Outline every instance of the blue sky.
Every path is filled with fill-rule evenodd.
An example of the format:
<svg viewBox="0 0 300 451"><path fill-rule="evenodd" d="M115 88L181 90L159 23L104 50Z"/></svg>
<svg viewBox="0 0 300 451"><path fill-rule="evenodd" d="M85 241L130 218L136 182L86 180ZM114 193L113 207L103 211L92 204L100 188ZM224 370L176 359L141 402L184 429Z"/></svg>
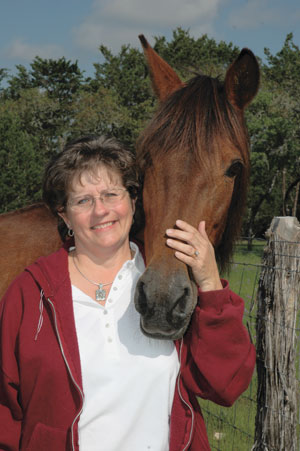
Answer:
<svg viewBox="0 0 300 451"><path fill-rule="evenodd" d="M45 58L58 58L63 56L73 61L78 59L79 67L89 75L93 75L93 63L101 61L101 56L98 48L101 43L117 53L123 43L139 47L138 34L143 33L152 44L154 36L163 35L171 39L172 31L179 26L185 29L189 29L192 36L198 37L205 33L217 41L224 40L240 47L248 47L258 56L263 57L265 47L269 48L274 55L282 48L286 35L291 32L295 35L293 41L300 48L300 0L0 0L0 67L5 67L13 74L17 64L29 65L36 55Z"/></svg>

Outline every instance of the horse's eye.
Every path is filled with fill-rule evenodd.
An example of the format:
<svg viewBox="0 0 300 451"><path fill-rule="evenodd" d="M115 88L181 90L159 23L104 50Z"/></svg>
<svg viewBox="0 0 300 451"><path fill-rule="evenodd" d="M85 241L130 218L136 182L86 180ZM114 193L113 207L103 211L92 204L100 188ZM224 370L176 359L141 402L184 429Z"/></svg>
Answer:
<svg viewBox="0 0 300 451"><path fill-rule="evenodd" d="M231 164L231 165L227 170L225 174L227 177L232 178L233 178L239 174L240 174L241 171L243 167L243 165L241 161L236 161Z"/></svg>

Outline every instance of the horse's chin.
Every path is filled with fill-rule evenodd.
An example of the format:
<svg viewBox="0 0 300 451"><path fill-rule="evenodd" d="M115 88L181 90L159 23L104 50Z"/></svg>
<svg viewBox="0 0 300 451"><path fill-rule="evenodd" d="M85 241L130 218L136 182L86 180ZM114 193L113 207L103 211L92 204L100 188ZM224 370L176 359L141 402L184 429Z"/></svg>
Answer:
<svg viewBox="0 0 300 451"><path fill-rule="evenodd" d="M171 329L162 330L161 327L158 331L158 329L154 327L148 326L146 321L141 317L140 323L140 327L143 334L146 336L150 338L164 340L178 340L182 338L187 329L189 323L177 330Z"/></svg>

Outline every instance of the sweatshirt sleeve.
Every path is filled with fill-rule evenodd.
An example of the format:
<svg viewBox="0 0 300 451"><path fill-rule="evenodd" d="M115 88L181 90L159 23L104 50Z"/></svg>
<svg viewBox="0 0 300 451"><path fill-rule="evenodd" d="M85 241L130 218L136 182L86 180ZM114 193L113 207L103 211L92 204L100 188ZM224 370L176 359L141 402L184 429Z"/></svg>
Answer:
<svg viewBox="0 0 300 451"><path fill-rule="evenodd" d="M250 340L249 334L242 322L244 307L244 302L239 296L231 291L227 281L222 280L223 290L204 292L199 291L199 299L188 330L183 339L181 350L181 372L184 384L188 390L201 397L215 402L220 405L229 406L246 390L252 377L256 359L255 349Z"/></svg>
<svg viewBox="0 0 300 451"><path fill-rule="evenodd" d="M22 417L22 410L19 401L19 373L17 359L17 349L18 331L22 315L22 311L21 302L17 302L17 298L21 299L19 291L15 286L11 286L0 302L0 451L5 450L14 451L19 449Z"/></svg>

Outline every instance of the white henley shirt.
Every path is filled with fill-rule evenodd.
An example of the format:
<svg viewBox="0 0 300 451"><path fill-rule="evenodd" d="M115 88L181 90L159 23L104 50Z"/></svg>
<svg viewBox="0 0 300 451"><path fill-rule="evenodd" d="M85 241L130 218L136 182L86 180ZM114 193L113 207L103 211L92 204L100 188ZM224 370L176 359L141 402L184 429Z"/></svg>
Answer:
<svg viewBox="0 0 300 451"><path fill-rule="evenodd" d="M169 422L179 364L177 353L173 341L152 339L143 335L139 327L140 319L133 302L136 284L145 267L143 259L135 243L130 243L131 248L135 253L134 258L124 263L113 283L105 306L100 305L76 287L72 285L72 291L76 328L79 345L83 383L84 401L79 423L79 451L169 451Z"/></svg>

